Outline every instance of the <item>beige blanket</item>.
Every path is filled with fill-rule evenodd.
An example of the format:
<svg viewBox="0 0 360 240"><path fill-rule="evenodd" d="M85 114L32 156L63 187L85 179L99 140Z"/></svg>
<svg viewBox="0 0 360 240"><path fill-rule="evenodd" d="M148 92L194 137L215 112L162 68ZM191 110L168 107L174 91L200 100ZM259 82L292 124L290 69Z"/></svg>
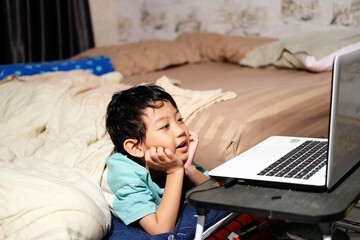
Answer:
<svg viewBox="0 0 360 240"><path fill-rule="evenodd" d="M197 113L209 106L217 102L228 100L232 99L236 97L236 93L229 91L224 92L220 89L218 89L203 91L186 89L180 88L181 82L174 79L170 79L164 76L156 81L156 85L158 85L162 87L173 96L184 119L187 124L191 122Z"/></svg>
<svg viewBox="0 0 360 240"><path fill-rule="evenodd" d="M121 83L122 77L120 73L115 72L99 77L93 75L86 71L77 70L68 72L57 72L12 79L13 80L0 82L0 204L0 239L67 239L71 238L84 239L101 239L109 229L111 220L109 210L99 185L106 160L113 150L113 145L106 132L104 119L106 107L114 92L131 86ZM236 95L229 93L224 93L220 90L208 91L191 91L172 85L173 81L163 77L157 82L176 98L184 118L190 120L198 111L218 101L228 99Z"/></svg>

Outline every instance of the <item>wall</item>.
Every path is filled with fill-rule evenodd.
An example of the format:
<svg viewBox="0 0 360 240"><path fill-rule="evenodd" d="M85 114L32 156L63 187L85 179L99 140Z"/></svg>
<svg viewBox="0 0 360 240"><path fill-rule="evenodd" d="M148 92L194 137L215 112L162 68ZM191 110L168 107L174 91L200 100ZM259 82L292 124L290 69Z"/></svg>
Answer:
<svg viewBox="0 0 360 240"><path fill-rule="evenodd" d="M118 18L117 11L118 4L117 0L89 0L92 19L92 24L95 44L97 47L115 44L119 43L119 33L117 27ZM127 1L131 3L131 0Z"/></svg>
<svg viewBox="0 0 360 240"><path fill-rule="evenodd" d="M328 29L355 28L360 28L360 0L244 0L106 0L116 5L116 25L113 30L117 37L112 41L121 42L135 41L141 39L159 38L166 39L172 39L182 32L189 31L206 31L237 35L250 35L280 37L284 37L306 31L315 31ZM99 1L98 5L104 5L104 1ZM106 16L110 12L103 12L102 16ZM114 15L114 9L111 10Z"/></svg>

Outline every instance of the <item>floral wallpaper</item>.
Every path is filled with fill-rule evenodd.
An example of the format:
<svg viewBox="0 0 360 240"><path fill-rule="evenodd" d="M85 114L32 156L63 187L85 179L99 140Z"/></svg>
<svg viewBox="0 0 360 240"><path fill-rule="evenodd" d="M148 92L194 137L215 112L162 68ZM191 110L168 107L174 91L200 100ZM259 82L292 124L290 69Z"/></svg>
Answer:
<svg viewBox="0 0 360 240"><path fill-rule="evenodd" d="M191 31L207 31L230 35L245 35L268 36L280 38L306 31L316 31L329 29L360 28L360 0L245 0L130 0L117 0L118 12L118 22L117 26L119 42L126 42L153 38L172 39L182 32Z"/></svg>

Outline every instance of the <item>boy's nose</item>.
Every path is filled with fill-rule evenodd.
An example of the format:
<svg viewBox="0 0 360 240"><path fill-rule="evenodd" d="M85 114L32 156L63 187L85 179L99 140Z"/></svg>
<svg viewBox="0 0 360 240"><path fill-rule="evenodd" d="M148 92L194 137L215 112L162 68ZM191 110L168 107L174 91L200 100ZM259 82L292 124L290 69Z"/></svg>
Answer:
<svg viewBox="0 0 360 240"><path fill-rule="evenodd" d="M179 137L181 137L185 135L186 134L185 130L182 126L178 125L177 126L176 131L176 135Z"/></svg>

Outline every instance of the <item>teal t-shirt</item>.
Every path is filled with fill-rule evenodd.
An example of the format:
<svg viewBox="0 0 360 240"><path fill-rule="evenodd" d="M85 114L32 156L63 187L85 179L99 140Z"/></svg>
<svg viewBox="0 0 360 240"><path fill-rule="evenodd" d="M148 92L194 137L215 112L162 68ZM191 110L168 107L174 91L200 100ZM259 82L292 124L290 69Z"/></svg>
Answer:
<svg viewBox="0 0 360 240"><path fill-rule="evenodd" d="M164 190L152 181L149 171L144 167L133 161L126 156L116 152L107 159L107 165L106 174L104 175L108 190L110 190L114 196L111 203L109 203L113 213L127 225L136 221L150 214L155 213L160 203Z"/></svg>

